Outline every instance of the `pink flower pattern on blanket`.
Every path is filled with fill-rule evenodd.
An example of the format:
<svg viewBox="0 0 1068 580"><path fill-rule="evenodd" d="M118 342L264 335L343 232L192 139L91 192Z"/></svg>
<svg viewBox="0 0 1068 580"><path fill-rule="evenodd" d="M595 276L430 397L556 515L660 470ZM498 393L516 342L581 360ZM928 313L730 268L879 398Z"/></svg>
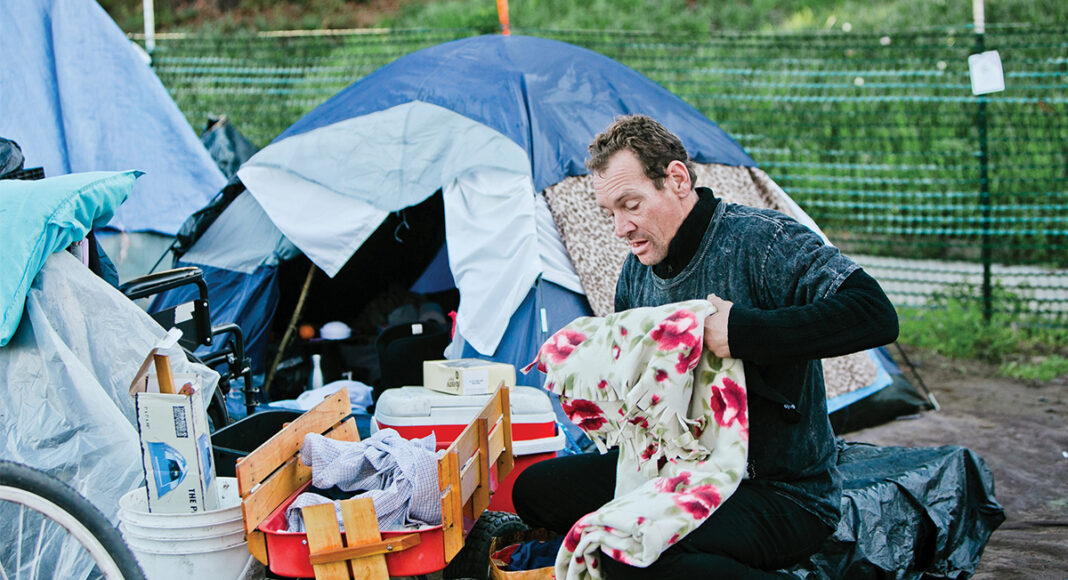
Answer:
<svg viewBox="0 0 1068 580"><path fill-rule="evenodd" d="M559 395L569 419L585 430L603 452L612 445L620 448L614 500L582 518L568 533L556 560L556 576L562 580L602 578L598 558L608 557L639 567L649 566L665 550L697 527L733 493L745 472L748 443L747 401L742 361L718 358L703 348L704 319L715 310L708 301L696 301L630 310L599 318L579 318L549 339L531 365L547 371L546 388Z"/></svg>
<svg viewBox="0 0 1068 580"><path fill-rule="evenodd" d="M606 420L602 409L592 401L580 399L575 399L567 401L562 399L561 402L563 409L570 420L581 428L588 431L597 431L605 424Z"/></svg>
<svg viewBox="0 0 1068 580"><path fill-rule="evenodd" d="M655 486L658 491L666 493L675 493L680 492L689 487L691 474L687 471L682 471L675 476L658 479Z"/></svg>
<svg viewBox="0 0 1068 580"><path fill-rule="evenodd" d="M650 334L650 338L656 340L660 349L666 351L680 349L676 366L676 372L682 374L694 368L701 355L703 348L702 341L695 335L694 331L698 325L697 317L693 312L685 310L679 310L667 318L656 328Z"/></svg>
<svg viewBox="0 0 1068 580"><path fill-rule="evenodd" d="M721 497L719 492L714 485L709 484L694 487L676 495L674 499L675 503L692 517L697 520L704 521L721 503Z"/></svg>
<svg viewBox="0 0 1068 580"><path fill-rule="evenodd" d="M545 365L547 359L553 363L559 364L566 360L582 342L586 340L586 334L565 328L559 331L543 344L538 356L538 361L537 369L543 372L547 372Z"/></svg>
<svg viewBox="0 0 1068 580"><path fill-rule="evenodd" d="M723 387L713 386L710 403L716 422L723 427L731 427L736 420L741 427L743 435L748 438L747 404L746 391L736 383L728 377L723 379Z"/></svg>

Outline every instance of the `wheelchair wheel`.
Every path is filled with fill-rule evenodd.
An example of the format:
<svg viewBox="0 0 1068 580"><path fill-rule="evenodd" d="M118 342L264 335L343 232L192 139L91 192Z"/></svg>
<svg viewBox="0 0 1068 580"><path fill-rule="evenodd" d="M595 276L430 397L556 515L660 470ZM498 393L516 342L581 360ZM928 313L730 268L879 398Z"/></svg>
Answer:
<svg viewBox="0 0 1068 580"><path fill-rule="evenodd" d="M230 418L228 410L226 406L226 395L229 389L229 380L220 379L220 382L215 389L211 400L208 402L206 412L209 423L208 428L209 433L213 433L218 430L230 424ZM187 359L194 363L205 364L196 354L184 348Z"/></svg>
<svg viewBox="0 0 1068 580"><path fill-rule="evenodd" d="M215 389L212 399L208 404L207 410L207 414L209 422L209 432L213 433L218 430L230 424L229 412L226 406L226 396L221 385Z"/></svg>
<svg viewBox="0 0 1068 580"><path fill-rule="evenodd" d="M144 580L144 576L133 554L118 531L97 508L68 485L42 472L27 466L0 460L0 522L8 539L0 547L0 577L14 579L53 578L100 578L124 580Z"/></svg>

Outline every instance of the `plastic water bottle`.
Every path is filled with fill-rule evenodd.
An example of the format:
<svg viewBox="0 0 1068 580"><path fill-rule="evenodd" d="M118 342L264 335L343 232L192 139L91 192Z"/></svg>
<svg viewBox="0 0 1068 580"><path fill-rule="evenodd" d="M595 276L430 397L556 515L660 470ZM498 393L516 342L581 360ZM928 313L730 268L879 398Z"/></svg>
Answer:
<svg viewBox="0 0 1068 580"><path fill-rule="evenodd" d="M312 360L312 369L309 386L309 389L314 389L324 386L324 380L321 368L321 354L313 354L311 358Z"/></svg>
<svg viewBox="0 0 1068 580"><path fill-rule="evenodd" d="M244 394L243 378L239 378L230 382L230 389L226 397L226 407L231 420L235 421L245 417L247 413Z"/></svg>

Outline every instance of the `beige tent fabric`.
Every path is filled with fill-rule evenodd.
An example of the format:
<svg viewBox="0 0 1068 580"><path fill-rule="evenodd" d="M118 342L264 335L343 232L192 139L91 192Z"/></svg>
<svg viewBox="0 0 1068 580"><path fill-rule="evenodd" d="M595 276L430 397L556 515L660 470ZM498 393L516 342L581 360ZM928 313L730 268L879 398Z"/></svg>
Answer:
<svg viewBox="0 0 1068 580"><path fill-rule="evenodd" d="M611 219L596 206L591 175L568 178L544 191L547 204L560 232L562 240L571 258L593 312L600 317L614 311L615 284L629 250L628 245L614 234ZM761 169L713 164L696 165L697 185L711 188L718 196L730 202L757 207L774 209L797 218L782 198L779 187ZM867 351L824 361L824 372L829 398L867 386L875 380L877 368Z"/></svg>

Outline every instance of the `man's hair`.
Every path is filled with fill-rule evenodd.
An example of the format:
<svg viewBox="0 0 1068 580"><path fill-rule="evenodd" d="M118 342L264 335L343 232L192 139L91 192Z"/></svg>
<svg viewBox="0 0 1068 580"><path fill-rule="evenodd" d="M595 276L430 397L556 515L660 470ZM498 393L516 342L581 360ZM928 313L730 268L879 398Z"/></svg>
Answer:
<svg viewBox="0 0 1068 580"><path fill-rule="evenodd" d="M590 171L599 173L606 168L611 157L619 151L627 149L634 153L642 166L645 176L652 180L657 189L662 189L666 172L666 168L671 161L679 160L686 165L692 184L696 185L696 177L694 165L680 139L655 120L647 116L638 114L617 117L608 127L595 137L589 148L590 156L586 164Z"/></svg>

